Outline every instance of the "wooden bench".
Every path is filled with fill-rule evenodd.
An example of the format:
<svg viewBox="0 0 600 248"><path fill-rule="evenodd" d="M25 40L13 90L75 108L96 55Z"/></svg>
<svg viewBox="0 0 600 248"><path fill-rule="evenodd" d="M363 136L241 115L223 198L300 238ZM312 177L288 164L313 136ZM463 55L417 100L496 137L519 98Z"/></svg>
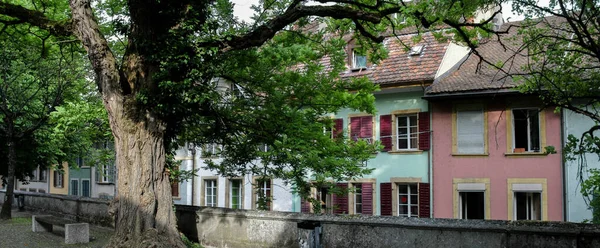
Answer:
<svg viewBox="0 0 600 248"><path fill-rule="evenodd" d="M33 215L32 218L32 232L52 232L53 228L53 225L63 226L65 230L65 244L89 243L89 223L79 223L61 218L56 217L49 215Z"/></svg>

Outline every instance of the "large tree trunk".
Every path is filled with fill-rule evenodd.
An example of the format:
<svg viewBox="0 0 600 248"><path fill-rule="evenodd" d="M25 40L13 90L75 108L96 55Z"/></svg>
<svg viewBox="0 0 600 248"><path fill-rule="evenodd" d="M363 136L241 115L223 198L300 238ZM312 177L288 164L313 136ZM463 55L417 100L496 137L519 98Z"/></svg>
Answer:
<svg viewBox="0 0 600 248"><path fill-rule="evenodd" d="M99 27L95 20L90 4L90 0L71 0L70 3L76 36L82 41L95 72L98 86L103 96L104 104L107 110L111 128L114 136L118 174L117 196L112 205L116 220L116 230L108 247L185 247L177 231L168 172L165 167L165 149L164 142L165 124L150 112L136 108L136 94L142 89L153 86L151 68L135 50L136 40L130 39L128 51L120 71L115 57L109 48L106 40L99 31Z"/></svg>
<svg viewBox="0 0 600 248"><path fill-rule="evenodd" d="M11 125L12 121L4 119L8 122L7 138L8 156L7 180L5 199L0 212L0 219L12 219L12 207L14 191L16 159L15 143L13 135L13 125Z"/></svg>
<svg viewBox="0 0 600 248"><path fill-rule="evenodd" d="M111 124L115 139L115 145L117 156L118 180L117 197L113 204L116 221L116 231L109 246L114 247L184 247L176 227L176 218L173 212L171 190L168 172L165 167L165 146L164 148L162 126L155 121L133 121L124 115L111 115Z"/></svg>

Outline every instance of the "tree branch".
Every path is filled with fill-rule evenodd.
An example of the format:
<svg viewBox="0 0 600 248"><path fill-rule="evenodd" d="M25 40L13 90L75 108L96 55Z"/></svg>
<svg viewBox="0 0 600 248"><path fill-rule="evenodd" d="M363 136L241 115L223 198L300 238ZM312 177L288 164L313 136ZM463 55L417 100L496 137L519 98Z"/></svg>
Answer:
<svg viewBox="0 0 600 248"><path fill-rule="evenodd" d="M41 12L33 10L28 9L21 6L8 3L4 2L0 2L0 15L3 15L18 19L14 21L9 21L3 22L8 25L12 24L16 24L26 22L32 25L40 28L46 30L54 35L59 36L69 36L73 34L73 26L70 20L60 21L52 20L47 17Z"/></svg>

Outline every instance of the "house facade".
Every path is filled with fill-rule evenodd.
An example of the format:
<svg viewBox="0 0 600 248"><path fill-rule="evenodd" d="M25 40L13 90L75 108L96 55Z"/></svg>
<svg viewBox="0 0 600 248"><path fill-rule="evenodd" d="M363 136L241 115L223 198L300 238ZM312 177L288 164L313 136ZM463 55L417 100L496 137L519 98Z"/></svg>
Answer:
<svg viewBox="0 0 600 248"><path fill-rule="evenodd" d="M349 139L366 139L370 141L380 141L384 148L374 158L366 161L365 166L374 169L371 174L349 182L337 182L337 187L354 188L346 195L329 194L328 189L312 189L313 197L321 202L323 210L327 213L399 216L412 217L430 217L431 175L430 105L423 98L425 88L431 84L435 78L448 70L466 54L467 49L450 43L439 43L428 32L417 42L413 41L415 34L405 33L397 37L385 39L384 44L390 56L375 65L365 64L357 67L356 54L352 52L353 47L350 41L348 48L348 66L348 70L340 76L344 78L365 76L380 86L381 91L374 93L377 113L372 115L347 109L341 110L333 116L337 125ZM301 212L315 212L310 204L296 196L294 198L295 210L300 209ZM402 43L411 48L406 50Z"/></svg>
<svg viewBox="0 0 600 248"><path fill-rule="evenodd" d="M272 197L272 201L266 204L268 209L272 211L283 211L290 212L294 211L292 200L292 193L290 185L285 183L280 179L263 178L250 175L232 178L223 177L217 173L206 168L208 159L213 160L218 163L220 159L216 154L218 154L215 149L219 149L217 145L188 145L177 150L175 159L180 161L180 170L197 171L193 178L172 184L172 192L175 205L176 204L199 206L222 207L237 209L257 209L259 199L263 194L268 197Z"/></svg>
<svg viewBox="0 0 600 248"><path fill-rule="evenodd" d="M494 68L479 65L479 58L471 53L461 64L438 79L427 89L425 98L430 101L432 116L431 121L432 125L433 205L433 217L439 218L522 220L522 219L559 221L563 219L562 189L561 118L552 107L546 107L534 96L520 95L514 87L518 84ZM521 56L509 57L514 54L510 42L505 42L506 50L495 40L483 42L478 51L483 57L496 59L493 61L511 61L504 70L510 73L520 69L520 64L524 63L526 58ZM547 154L554 149L559 154Z"/></svg>

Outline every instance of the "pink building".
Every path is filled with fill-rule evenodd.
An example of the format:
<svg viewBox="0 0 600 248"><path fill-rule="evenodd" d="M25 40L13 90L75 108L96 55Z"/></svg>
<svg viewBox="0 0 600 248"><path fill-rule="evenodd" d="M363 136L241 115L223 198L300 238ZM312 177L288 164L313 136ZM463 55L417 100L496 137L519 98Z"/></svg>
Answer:
<svg viewBox="0 0 600 248"><path fill-rule="evenodd" d="M489 219L516 220L525 219L562 221L563 217L561 150L556 154L547 154L553 147L558 150L561 146L561 118L552 107L544 108L534 96L526 96L518 93L512 80L483 64L477 72L479 58L474 55L469 55L461 66L433 84L427 90L425 98L431 102L432 122L433 217L440 218ZM485 57L505 61L513 54L510 50L506 51L496 42L492 41L481 46L478 51ZM524 60L524 57L515 57L511 68L505 67L509 71L515 71Z"/></svg>

